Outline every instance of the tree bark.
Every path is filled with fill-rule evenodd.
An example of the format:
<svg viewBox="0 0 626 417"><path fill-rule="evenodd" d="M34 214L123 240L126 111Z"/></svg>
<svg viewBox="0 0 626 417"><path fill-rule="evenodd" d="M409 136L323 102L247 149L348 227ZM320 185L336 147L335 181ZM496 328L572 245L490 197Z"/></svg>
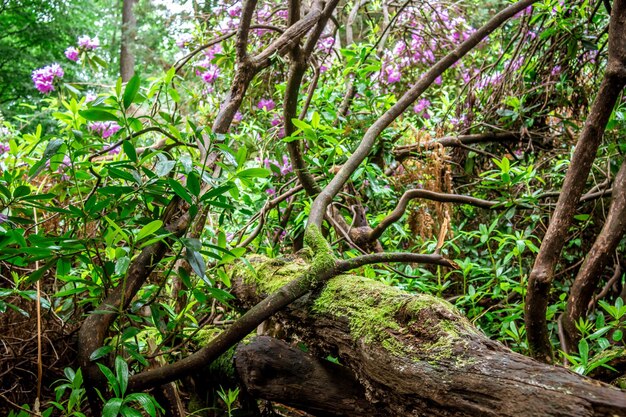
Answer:
<svg viewBox="0 0 626 417"><path fill-rule="evenodd" d="M134 74L135 58L133 50L136 36L136 17L133 9L137 1L138 0L123 0L122 13L122 23L120 57L120 75L123 81L125 82L131 79Z"/></svg>
<svg viewBox="0 0 626 417"><path fill-rule="evenodd" d="M626 160L622 165L613 183L613 194L608 216L604 225L581 267L571 288L568 300L566 313L563 317L563 322L570 346L575 344L579 338L579 333L575 324L580 318L586 316L587 307L598 284L603 270L626 232Z"/></svg>
<svg viewBox="0 0 626 417"><path fill-rule="evenodd" d="M585 186L588 176L613 108L626 82L626 0L615 0L610 20L609 31L608 63L600 88L581 133L556 206L529 278L525 310L525 320L529 347L534 358L549 363L553 360L552 348L546 320L546 312L555 269L564 245L567 240L568 231L579 200Z"/></svg>
<svg viewBox="0 0 626 417"><path fill-rule="evenodd" d="M317 358L291 346L284 342L267 336L259 336L249 343L241 343L236 350L234 365L239 378L245 386L247 392L254 397L279 402L317 416L367 416L378 415L376 409L365 397L365 390L359 383L349 369L326 360Z"/></svg>
<svg viewBox="0 0 626 417"><path fill-rule="evenodd" d="M601 416L626 415L626 393L610 386L573 373L563 368L543 364L511 351L504 346L487 338L478 331L447 302L428 295L410 294L368 279L351 275L343 275L331 279L322 290L301 298L279 314L277 319L284 325L287 333L304 341L311 352L323 357L330 354L338 357L344 367L352 371L365 390L365 396L378 412L373 415L404 416ZM282 263L256 256L252 261L253 273L246 267L239 267L233 275L233 291L245 305L254 305L275 287L293 275L298 267L296 262ZM272 399L281 400L273 394Z"/></svg>

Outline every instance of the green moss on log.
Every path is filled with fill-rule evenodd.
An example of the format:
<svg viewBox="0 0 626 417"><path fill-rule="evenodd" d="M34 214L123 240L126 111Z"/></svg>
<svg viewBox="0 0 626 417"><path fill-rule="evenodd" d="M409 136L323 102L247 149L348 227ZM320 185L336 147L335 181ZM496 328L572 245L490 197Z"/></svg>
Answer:
<svg viewBox="0 0 626 417"><path fill-rule="evenodd" d="M349 321L352 338L368 343L379 343L392 354L399 356L408 356L417 360L433 362L456 357L459 344L465 343L461 334L469 326L458 314L452 305L441 299L426 294L410 294L401 290L366 278L349 275L341 275L330 280L312 306L312 311L316 314L330 315L339 318L346 317ZM417 333L418 345L408 335Z"/></svg>

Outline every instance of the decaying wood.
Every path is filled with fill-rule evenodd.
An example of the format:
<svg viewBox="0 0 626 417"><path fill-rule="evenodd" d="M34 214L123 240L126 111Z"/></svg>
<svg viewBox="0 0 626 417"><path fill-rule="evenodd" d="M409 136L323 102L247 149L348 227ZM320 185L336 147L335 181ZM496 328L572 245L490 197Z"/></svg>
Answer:
<svg viewBox="0 0 626 417"><path fill-rule="evenodd" d="M428 295L412 294L355 275L342 275L332 279L318 293L306 295L278 315L287 332L304 341L311 351L323 357L329 354L339 357L342 365L351 370L365 389L367 399L376 406L379 415L402 416L626 416L626 393L610 386L581 376L562 368L540 363L510 350L501 344L490 340L477 330L447 302ZM300 259L272 260L253 256L250 261L255 270L241 266L233 274L233 291L247 305L254 305L268 293L293 277L299 269L306 268L306 262Z"/></svg>
<svg viewBox="0 0 626 417"><path fill-rule="evenodd" d="M267 336L259 336L249 343L241 343L236 351L234 364L239 378L244 385L247 392L258 398L279 402L317 416L368 416L377 415L377 410L365 397L365 391L348 368L323 359L319 359L281 341Z"/></svg>

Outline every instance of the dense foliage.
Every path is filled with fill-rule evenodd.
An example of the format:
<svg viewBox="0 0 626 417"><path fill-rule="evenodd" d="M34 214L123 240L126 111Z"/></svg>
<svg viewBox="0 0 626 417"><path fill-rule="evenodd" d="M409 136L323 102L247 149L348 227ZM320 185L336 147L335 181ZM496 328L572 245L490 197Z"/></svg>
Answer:
<svg viewBox="0 0 626 417"><path fill-rule="evenodd" d="M140 253L160 241L168 248L126 310L121 307L103 345L92 354L111 389L103 395L104 415L160 414L160 405L146 393L127 393L129 375L159 363L174 362L196 350L240 316L230 292L230 268L255 252L278 258L301 251L313 197L301 188L289 143L301 143L303 166L322 188L334 177L378 118L391 108L435 63L468 38L505 2L386 2L342 1L311 49L292 121L284 120L293 54L275 50L249 85L226 131L213 127L235 82L242 2L195 2L181 14L142 0L134 7L138 17L136 75L125 84L118 78L119 2L7 1L0 16L0 104L4 117L0 131L0 323L13 356L0 362L0 394L13 403L11 415L28 415L16 406L32 407L37 382L36 331L37 304L43 317L44 414L84 415L87 399L71 338L88 314L99 314L103 301L115 288L124 287ZM347 260L368 251L439 253L454 261L459 268L416 264L366 265L358 273L408 291L429 293L449 300L486 334L523 354L529 354L524 322L524 306L529 274L565 177L573 149L606 68L609 13L601 1L572 3L544 0L517 14L448 70L379 136L371 153L353 173L330 209L345 218L345 225L328 222L322 230L338 256ZM609 190L626 152L626 102L620 97L609 123L561 257L546 313L556 358L576 372L614 380L624 355L624 246L619 246L601 280L588 315L579 321L581 336L574 346L562 347L558 324L577 270L603 224L610 200ZM284 33L290 15L282 2L266 0L255 7L246 52L255 59ZM489 207L422 198L409 201L403 216L363 246L349 232L360 227L374 228L392 212L407 189L464 195L490 203ZM165 228L169 213L179 201L185 202L192 222L186 234ZM229 416L236 405L237 391L224 389L218 394Z"/></svg>

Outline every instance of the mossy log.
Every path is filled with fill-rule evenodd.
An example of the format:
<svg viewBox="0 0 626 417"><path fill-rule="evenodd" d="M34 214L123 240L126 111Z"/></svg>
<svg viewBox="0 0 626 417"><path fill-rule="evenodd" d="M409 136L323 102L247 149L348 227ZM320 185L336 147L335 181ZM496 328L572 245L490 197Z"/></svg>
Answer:
<svg viewBox="0 0 626 417"><path fill-rule="evenodd" d="M369 279L352 275L341 275L332 279L320 290L302 297L277 316L289 335L304 341L310 350L322 357L330 354L339 358L340 363L352 371L364 389L367 399L379 411L378 415L405 416L626 416L626 393L618 389L576 374L563 368L540 363L517 353L488 338L475 328L447 302L429 295L411 294ZM251 306L306 268L308 263L302 259L270 259L253 255L246 266L240 265L233 272L233 291L245 305ZM290 398L290 391L285 389L285 397Z"/></svg>

